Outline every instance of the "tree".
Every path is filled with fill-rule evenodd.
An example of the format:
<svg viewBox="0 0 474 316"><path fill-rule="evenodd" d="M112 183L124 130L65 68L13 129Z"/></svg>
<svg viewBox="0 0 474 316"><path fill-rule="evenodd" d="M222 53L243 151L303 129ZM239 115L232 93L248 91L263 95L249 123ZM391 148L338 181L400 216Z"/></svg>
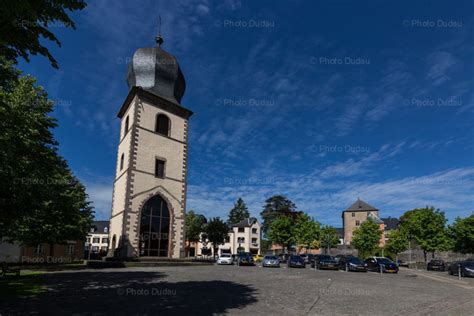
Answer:
<svg viewBox="0 0 474 316"><path fill-rule="evenodd" d="M450 227L449 225L448 231L449 235L453 241L453 250L463 253L474 253L474 214L470 216L463 219L458 217Z"/></svg>
<svg viewBox="0 0 474 316"><path fill-rule="evenodd" d="M389 231L388 236L387 235L388 239L385 249L389 252L395 255L397 255L402 252L406 250L408 248L408 244L409 242L407 233L403 230L401 229L397 229Z"/></svg>
<svg viewBox="0 0 474 316"><path fill-rule="evenodd" d="M427 208L415 209L407 212L400 218L401 228L406 231L408 235L412 236L421 249L423 250L425 263L427 260L427 253L431 252L434 258L434 251L442 251L450 249L453 246L447 232L446 225L447 220L444 213L439 210L437 210L433 207L425 207Z"/></svg>
<svg viewBox="0 0 474 316"><path fill-rule="evenodd" d="M321 228L320 237L320 246L325 249L326 253L328 253L329 249L333 248L339 244L339 240L340 238L338 234L337 233L336 229L331 226L325 226Z"/></svg>
<svg viewBox="0 0 474 316"><path fill-rule="evenodd" d="M8 60L16 63L17 58L21 57L29 62L29 55L35 55L39 54L47 57L54 68L58 68L58 64L47 48L41 44L40 39L44 38L53 42L60 46L61 44L57 37L47 27L51 25L59 25L70 28L75 29L75 24L69 17L67 11L83 10L87 4L81 0L39 0L35 1L19 0L15 1L3 1L0 13L1 26L0 31L0 55L5 56Z"/></svg>
<svg viewBox="0 0 474 316"><path fill-rule="evenodd" d="M284 196L280 195L276 195L269 198L265 201L265 205L261 213L261 216L263 220L262 227L262 231L266 234L268 231L272 222L276 219L281 216L289 216L294 219L299 214L296 211L296 205L291 201Z"/></svg>
<svg viewBox="0 0 474 316"><path fill-rule="evenodd" d="M268 238L274 243L282 245L283 249L288 249L294 242L293 226L293 222L291 218L285 216L281 216L272 221L268 233Z"/></svg>
<svg viewBox="0 0 474 316"><path fill-rule="evenodd" d="M241 221L250 217L250 214L246 205L242 198L238 198L238 199L234 205L234 207L230 210L227 223L230 225L238 223Z"/></svg>
<svg viewBox="0 0 474 316"><path fill-rule="evenodd" d="M36 244L42 242L59 243L69 239L84 239L92 219L92 210L88 202L84 186L73 176L64 159L58 154L57 143L51 131L56 125L56 121L49 115L53 107L42 87L38 87L34 78L30 76L20 76L20 72L12 67L12 63L0 57L2 72L10 75L2 79L4 84L0 89L0 149L0 201L0 236L26 244Z"/></svg>
<svg viewBox="0 0 474 316"><path fill-rule="evenodd" d="M226 223L218 217L214 217L216 218L211 218L208 222L205 227L205 232L209 241L213 247L213 254L215 259L218 246L224 244L229 232L229 228Z"/></svg>
<svg viewBox="0 0 474 316"><path fill-rule="evenodd" d="M378 248L382 232L378 224L369 218L369 219L362 223L353 233L352 244L359 252L359 256L363 258L374 253Z"/></svg>
<svg viewBox="0 0 474 316"><path fill-rule="evenodd" d="M296 219L293 230L295 243L299 246L306 248L306 249L311 248L319 248L320 228L320 224L312 219L309 215L305 214L300 214Z"/></svg>
<svg viewBox="0 0 474 316"><path fill-rule="evenodd" d="M196 243L200 241L201 233L203 232L204 226L206 222L206 218L202 215L198 214L191 210L186 214L185 221L185 237L189 247L192 242Z"/></svg>

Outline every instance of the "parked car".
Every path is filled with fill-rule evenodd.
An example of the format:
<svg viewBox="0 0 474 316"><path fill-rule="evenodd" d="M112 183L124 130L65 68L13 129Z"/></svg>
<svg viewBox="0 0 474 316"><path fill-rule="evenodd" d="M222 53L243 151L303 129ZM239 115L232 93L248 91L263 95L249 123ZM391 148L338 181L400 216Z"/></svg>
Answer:
<svg viewBox="0 0 474 316"><path fill-rule="evenodd" d="M468 258L468 260L457 262L452 263L449 267L447 272L451 275L459 275L459 271L460 272L462 277L474 277L474 260L469 260Z"/></svg>
<svg viewBox="0 0 474 316"><path fill-rule="evenodd" d="M402 260L397 260L397 265L400 267L409 267L409 263Z"/></svg>
<svg viewBox="0 0 474 316"><path fill-rule="evenodd" d="M238 266L249 265L254 265L254 261L253 256L249 253L243 252L245 253L240 253L238 256L237 264Z"/></svg>
<svg viewBox="0 0 474 316"><path fill-rule="evenodd" d="M256 262L257 263L262 261L264 257L264 256L260 254L255 254L257 255L253 255L254 262Z"/></svg>
<svg viewBox="0 0 474 316"><path fill-rule="evenodd" d="M427 270L430 271L445 271L446 269L444 261L442 260L432 259L427 265Z"/></svg>
<svg viewBox="0 0 474 316"><path fill-rule="evenodd" d="M293 267L300 268L305 268L305 262L303 258L298 255L291 255L289 259L288 260L288 266L289 268Z"/></svg>
<svg viewBox="0 0 474 316"><path fill-rule="evenodd" d="M300 254L300 258L301 256L304 260L306 265L307 264L310 264L314 259L314 255L312 254Z"/></svg>
<svg viewBox="0 0 474 316"><path fill-rule="evenodd" d="M280 261L278 257L273 255L268 255L264 257L262 263L262 267L280 267Z"/></svg>
<svg viewBox="0 0 474 316"><path fill-rule="evenodd" d="M313 267L317 269L329 269L336 270L338 269L338 265L336 260L332 256L328 255L315 255L314 260L314 261L311 265L311 267Z"/></svg>
<svg viewBox="0 0 474 316"><path fill-rule="evenodd" d="M364 261L366 262L368 271L374 271L379 272L382 270L383 273L398 273L399 268L398 267L394 262L387 258L383 257L371 257L367 259Z"/></svg>
<svg viewBox="0 0 474 316"><path fill-rule="evenodd" d="M364 263L360 258L353 256L341 256L338 261L339 269L343 270L354 271L367 272L367 264Z"/></svg>
<svg viewBox="0 0 474 316"><path fill-rule="evenodd" d="M223 253L218 257L217 264L220 265L231 265L233 264L233 260L232 255L227 253Z"/></svg>

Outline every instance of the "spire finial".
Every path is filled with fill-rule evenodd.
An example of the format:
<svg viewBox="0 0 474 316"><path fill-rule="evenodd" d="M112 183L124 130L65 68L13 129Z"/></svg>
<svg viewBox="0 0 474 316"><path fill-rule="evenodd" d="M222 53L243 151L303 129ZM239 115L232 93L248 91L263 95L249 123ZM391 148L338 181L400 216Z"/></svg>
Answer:
<svg viewBox="0 0 474 316"><path fill-rule="evenodd" d="M156 42L158 46L159 48L163 42L164 41L162 36L161 35L161 15L159 15L159 19L158 32L157 36L155 38Z"/></svg>

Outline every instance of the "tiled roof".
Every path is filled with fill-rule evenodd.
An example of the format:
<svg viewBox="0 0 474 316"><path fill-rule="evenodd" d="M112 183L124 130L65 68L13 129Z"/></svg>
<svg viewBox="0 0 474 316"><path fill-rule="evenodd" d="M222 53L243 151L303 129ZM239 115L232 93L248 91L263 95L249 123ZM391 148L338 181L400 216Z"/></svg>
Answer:
<svg viewBox="0 0 474 316"><path fill-rule="evenodd" d="M344 229L342 228L335 228L337 233L341 239L342 237L343 239L344 233Z"/></svg>
<svg viewBox="0 0 474 316"><path fill-rule="evenodd" d="M257 220L254 218L248 218L243 220L238 223L231 225L233 227L251 227Z"/></svg>
<svg viewBox="0 0 474 316"><path fill-rule="evenodd" d="M357 199L357 201L353 203L350 207L345 210L345 212L364 211L378 211L378 209L377 209L365 202L359 199Z"/></svg>

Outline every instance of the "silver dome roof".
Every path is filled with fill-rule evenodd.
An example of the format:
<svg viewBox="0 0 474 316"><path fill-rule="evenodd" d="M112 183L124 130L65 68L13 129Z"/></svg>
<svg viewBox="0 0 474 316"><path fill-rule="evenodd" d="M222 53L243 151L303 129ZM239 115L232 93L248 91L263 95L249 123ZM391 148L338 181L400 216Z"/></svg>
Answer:
<svg viewBox="0 0 474 316"><path fill-rule="evenodd" d="M148 48L140 48L135 51L132 60L128 66L127 77L127 83L130 89L136 86L162 97L180 105L181 99L185 91L185 80L178 63L175 57L162 49L159 45L163 42L161 38L157 38L158 47Z"/></svg>

